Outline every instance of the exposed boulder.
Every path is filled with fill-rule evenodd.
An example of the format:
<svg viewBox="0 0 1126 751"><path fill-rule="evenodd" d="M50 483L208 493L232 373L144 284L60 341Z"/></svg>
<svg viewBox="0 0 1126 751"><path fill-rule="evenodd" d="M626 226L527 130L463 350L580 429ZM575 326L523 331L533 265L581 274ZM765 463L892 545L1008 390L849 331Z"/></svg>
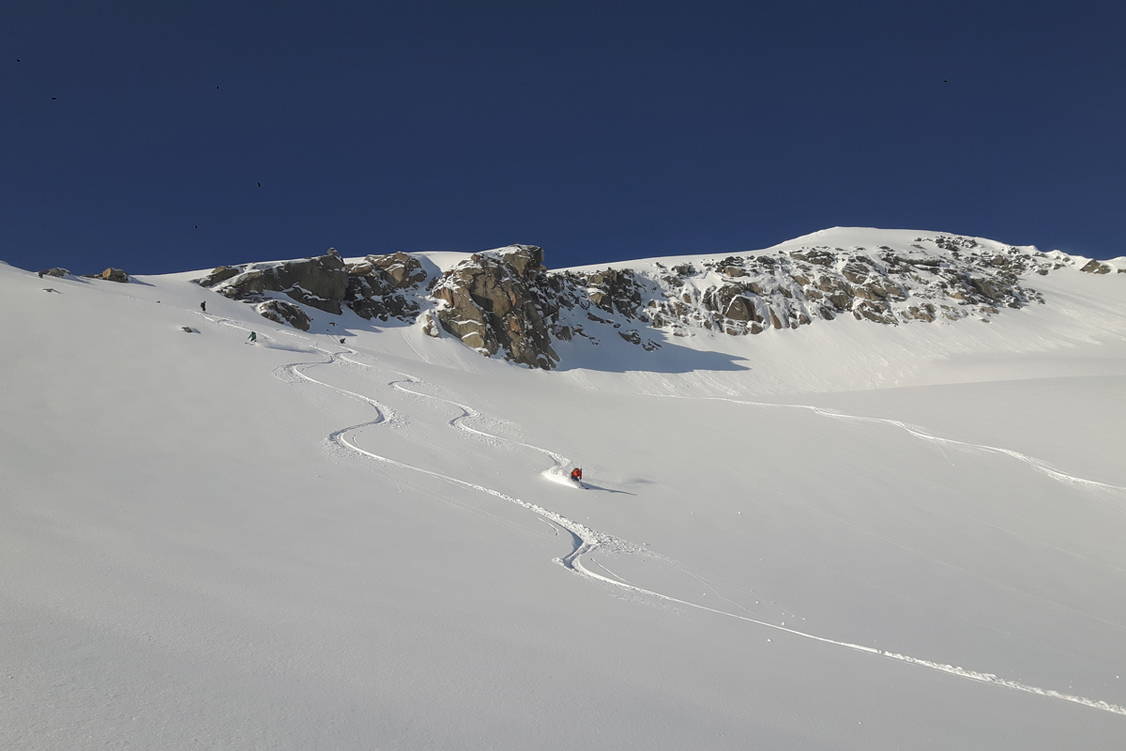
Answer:
<svg viewBox="0 0 1126 751"><path fill-rule="evenodd" d="M42 272L46 276L58 277L61 278L71 275L70 271L64 268L58 267L53 267Z"/></svg>
<svg viewBox="0 0 1126 751"><path fill-rule="evenodd" d="M827 295L826 298L837 310L845 311L851 308L854 297L852 291L846 286Z"/></svg>
<svg viewBox="0 0 1126 751"><path fill-rule="evenodd" d="M258 313L269 320L290 325L303 331L309 331L311 321L307 314L298 306L282 300L271 299L260 303L255 307Z"/></svg>
<svg viewBox="0 0 1126 751"><path fill-rule="evenodd" d="M612 312L612 300L609 294L601 290L596 289L589 292L589 299L594 305L608 312Z"/></svg>
<svg viewBox="0 0 1126 751"><path fill-rule="evenodd" d="M127 283L129 280L129 276L122 268L105 268L102 272L95 274L87 275L87 278L92 278L121 283Z"/></svg>
<svg viewBox="0 0 1126 751"><path fill-rule="evenodd" d="M841 273L847 281L857 284L864 282L868 275L869 271L868 267L858 262L854 261L846 264L842 269Z"/></svg>
<svg viewBox="0 0 1126 751"><path fill-rule="evenodd" d="M1092 259L1085 264L1080 270L1087 273L1104 274L1110 273L1112 269L1108 264L1102 263L1098 260Z"/></svg>
<svg viewBox="0 0 1126 751"><path fill-rule="evenodd" d="M742 277L746 276L748 272L740 265L729 265L721 268L721 273L726 276L731 277Z"/></svg>
<svg viewBox="0 0 1126 751"><path fill-rule="evenodd" d="M830 266L835 262L836 258L834 254L823 250L814 249L803 251L795 251L790 253L790 257L813 264L824 266Z"/></svg>
<svg viewBox="0 0 1126 751"><path fill-rule="evenodd" d="M857 304L852 311L857 320L866 319L873 322L885 324L894 324L898 322L896 317L885 303L865 300Z"/></svg>
<svg viewBox="0 0 1126 751"><path fill-rule="evenodd" d="M752 300L744 296L736 296L731 299L723 313L727 318L738 321L762 321L761 317L757 313L757 308Z"/></svg>
<svg viewBox="0 0 1126 751"><path fill-rule="evenodd" d="M209 288L219 283L238 275L244 271L242 267L224 265L214 268L207 276L192 281L202 286Z"/></svg>
<svg viewBox="0 0 1126 751"><path fill-rule="evenodd" d="M978 277L972 277L968 279L969 286L974 290L982 297L990 301L995 301L1001 299L1004 295L1003 287L998 279L989 279Z"/></svg>
<svg viewBox="0 0 1126 751"><path fill-rule="evenodd" d="M853 292L856 297L868 300L881 300L886 297L882 292L882 288L874 284L859 284L854 288Z"/></svg>
<svg viewBox="0 0 1126 751"><path fill-rule="evenodd" d="M916 305L909 306L907 310L902 314L904 318L932 322L935 320L935 306L930 303L926 303L920 306Z"/></svg>

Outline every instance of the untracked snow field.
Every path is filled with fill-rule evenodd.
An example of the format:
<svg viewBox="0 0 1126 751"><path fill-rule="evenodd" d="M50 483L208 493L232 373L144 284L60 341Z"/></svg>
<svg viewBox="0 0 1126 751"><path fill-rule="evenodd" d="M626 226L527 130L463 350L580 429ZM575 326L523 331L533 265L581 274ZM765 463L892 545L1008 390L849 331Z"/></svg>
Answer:
<svg viewBox="0 0 1126 751"><path fill-rule="evenodd" d="M533 371L478 355L448 338L430 339L417 327L318 314L309 334L278 325L177 275L137 278L131 284L47 278L0 264L0 748L7 749L1107 749L1126 749L1126 274L1097 277L1068 268L1031 282L1048 302L981 321L889 327L846 319L748 338L703 334L653 354L608 341L601 351L560 342L561 370ZM584 467L585 490L562 479L571 466Z"/></svg>

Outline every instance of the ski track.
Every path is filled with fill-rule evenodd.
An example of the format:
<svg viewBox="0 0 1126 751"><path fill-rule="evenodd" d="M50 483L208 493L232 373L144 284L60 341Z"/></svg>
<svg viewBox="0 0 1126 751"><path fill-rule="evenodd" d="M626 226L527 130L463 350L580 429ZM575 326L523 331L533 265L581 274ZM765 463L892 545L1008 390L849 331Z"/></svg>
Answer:
<svg viewBox="0 0 1126 751"><path fill-rule="evenodd" d="M348 439L354 431L387 422L388 407L367 396L323 382L303 372L303 368L343 361L371 369L375 366L342 355L360 353L348 347L343 352L332 352L319 346L312 337L282 331L282 333L300 338L327 356L326 360L293 362L282 366L278 370L290 373L300 379L367 404L377 413L374 419L336 430L329 434L328 439L370 459L435 478L494 497L528 510L572 536L572 551L553 560L568 570L583 577L618 589L703 612L755 625L776 632L829 646L900 662L957 677L1125 716L1126 706L1034 686L993 674L860 644L837 640L679 598L592 571L584 565L582 558L600 548L624 552L640 550L621 539L596 531L555 512L495 489L404 462L363 449ZM847 415L815 406L752 402L719 397L685 397L649 394L660 398L712 399L756 406L806 409L831 418L891 424L921 438L986 450L1020 458L1057 479L1122 490L1126 489L1067 475L1039 461L1014 451L933 436L897 420ZM482 431L463 424L464 419L481 416L479 412L465 404L405 388L402 383L421 384L421 380L399 372L405 379L388 383L402 392L456 406L463 413L449 421L450 425L480 436L512 443L542 452L551 458L555 466L548 472L566 465L566 458L552 451ZM209 320L246 331L251 330L233 321L199 313Z"/></svg>
<svg viewBox="0 0 1126 751"><path fill-rule="evenodd" d="M1006 448L958 440L929 433L916 426L896 419L847 414L834 409L814 405L753 401L714 396L686 396L666 394L643 394L655 398L718 401L748 406L804 410L831 419L889 425L905 432L916 438L938 444L967 448L981 452L1003 455L1024 463L1036 470L1058 481L1110 491L1126 492L1126 487L1072 475L1062 471L1043 460Z"/></svg>

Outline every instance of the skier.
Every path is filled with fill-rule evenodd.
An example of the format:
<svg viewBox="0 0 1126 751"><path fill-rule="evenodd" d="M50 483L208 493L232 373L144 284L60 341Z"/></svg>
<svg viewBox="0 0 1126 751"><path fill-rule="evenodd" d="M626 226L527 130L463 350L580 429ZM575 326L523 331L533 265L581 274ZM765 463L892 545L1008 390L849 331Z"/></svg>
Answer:
<svg viewBox="0 0 1126 751"><path fill-rule="evenodd" d="M574 467L570 474L570 479L574 482L582 484L581 483L583 475L580 467Z"/></svg>
<svg viewBox="0 0 1126 751"><path fill-rule="evenodd" d="M345 338L341 338L339 341L341 345L345 344Z"/></svg>
<svg viewBox="0 0 1126 751"><path fill-rule="evenodd" d="M202 301L200 304L201 311L205 313L206 313L206 301Z"/></svg>
<svg viewBox="0 0 1126 751"><path fill-rule="evenodd" d="M248 337L248 341L251 343L256 343L257 339L257 337L256 332L252 331L251 330Z"/></svg>

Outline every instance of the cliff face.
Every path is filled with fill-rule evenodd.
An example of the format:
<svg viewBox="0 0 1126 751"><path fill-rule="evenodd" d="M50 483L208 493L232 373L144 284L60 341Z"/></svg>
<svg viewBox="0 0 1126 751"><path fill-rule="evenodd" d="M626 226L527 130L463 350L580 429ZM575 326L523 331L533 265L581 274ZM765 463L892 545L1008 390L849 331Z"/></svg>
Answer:
<svg viewBox="0 0 1126 751"><path fill-rule="evenodd" d="M551 287L551 281L544 266L542 248L528 245L516 245L496 251L475 254L443 274L432 289L432 297L440 303L436 315L442 328L456 336L465 344L487 355L503 352L506 358L529 366L550 369L560 360L551 345L551 324L558 317L558 300Z"/></svg>
<svg viewBox="0 0 1126 751"><path fill-rule="evenodd" d="M333 251L316 258L273 264L218 268L197 282L229 297L257 303L263 315L307 328L294 304L279 300L265 305L280 292L295 302L337 315L345 306L366 319L413 321L425 316L425 331L434 337L446 332L486 356L499 356L530 367L551 369L560 363L555 343L580 339L594 347L613 334L645 350L657 350L666 336L687 337L708 333L735 336L762 335L846 316L880 325L915 325L970 318L988 321L1005 310L1045 302L1034 286L1036 277L1069 266L1098 275L1112 272L1113 265L1049 253L960 236L929 234L890 245L839 247L816 243L817 233L808 245L791 241L782 249L668 262L653 260L599 269L547 271L541 248L523 244L473 254L448 270L428 274L419 259L409 254L372 255L349 265Z"/></svg>

